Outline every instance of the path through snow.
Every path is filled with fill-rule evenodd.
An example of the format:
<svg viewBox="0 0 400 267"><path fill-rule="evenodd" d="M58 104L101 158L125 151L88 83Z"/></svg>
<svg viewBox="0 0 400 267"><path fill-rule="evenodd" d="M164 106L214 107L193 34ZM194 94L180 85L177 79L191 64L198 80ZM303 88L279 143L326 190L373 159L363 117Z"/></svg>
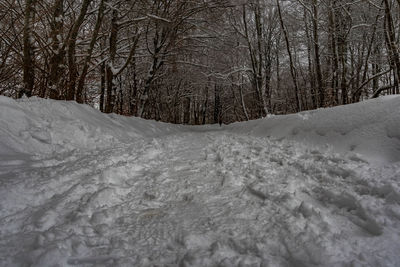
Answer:
<svg viewBox="0 0 400 267"><path fill-rule="evenodd" d="M121 144L108 148L80 151L74 150L46 156L8 158L0 162L0 266L148 266L387 266L397 266L400 262L400 163L371 165L352 153L336 154L328 149L324 151L314 150L293 141L269 139L224 131L192 129L156 138L138 138L129 145Z"/></svg>

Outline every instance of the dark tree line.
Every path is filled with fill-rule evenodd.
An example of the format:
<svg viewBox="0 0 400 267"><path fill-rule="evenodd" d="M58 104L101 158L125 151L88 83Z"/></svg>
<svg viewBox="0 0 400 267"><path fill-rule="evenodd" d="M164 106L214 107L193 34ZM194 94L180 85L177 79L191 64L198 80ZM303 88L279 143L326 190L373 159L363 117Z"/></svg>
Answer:
<svg viewBox="0 0 400 267"><path fill-rule="evenodd" d="M178 0L0 0L0 94L16 97L33 96L63 100L71 100L92 105L107 113L116 113L176 123L195 124L230 122L260 118L272 113L283 114L356 102L383 94L399 94L400 64L400 0L369 0L355 1L333 0L204 0L200 1Z"/></svg>

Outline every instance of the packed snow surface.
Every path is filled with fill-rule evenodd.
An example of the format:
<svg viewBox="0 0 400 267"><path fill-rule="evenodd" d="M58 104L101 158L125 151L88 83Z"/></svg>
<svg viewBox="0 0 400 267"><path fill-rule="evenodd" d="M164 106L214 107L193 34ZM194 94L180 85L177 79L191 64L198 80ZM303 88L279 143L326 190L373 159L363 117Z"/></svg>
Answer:
<svg viewBox="0 0 400 267"><path fill-rule="evenodd" d="M74 103L33 98L16 101L0 96L0 266L400 266L400 97L386 97L357 104L284 116L273 116L265 119L226 126L204 126L200 127L178 126L113 115L105 115L87 106Z"/></svg>

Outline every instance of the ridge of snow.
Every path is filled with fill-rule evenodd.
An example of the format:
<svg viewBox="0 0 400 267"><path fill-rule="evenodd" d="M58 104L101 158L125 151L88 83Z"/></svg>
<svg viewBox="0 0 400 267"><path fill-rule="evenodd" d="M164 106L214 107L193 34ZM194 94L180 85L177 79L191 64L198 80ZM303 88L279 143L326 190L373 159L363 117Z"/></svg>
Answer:
<svg viewBox="0 0 400 267"><path fill-rule="evenodd" d="M235 123L226 127L231 131L238 133L244 133L256 136L260 136L269 137L280 140L293 140L302 142L311 146L323 148L327 146L333 150L339 152L352 152L360 154L366 159L372 162L395 162L400 161L400 96L385 96L379 98L353 104L301 112L296 114L284 115L270 116L266 118L242 123Z"/></svg>
<svg viewBox="0 0 400 267"><path fill-rule="evenodd" d="M117 143L129 143L132 139L144 137L154 137L189 129L195 131L200 128L207 129L215 129L215 126L205 126L189 127L149 121L133 117L126 117L113 114L104 114L90 106L78 104L74 102L60 101L36 98L15 100L0 95L0 134L0 153L21 152L31 154L50 153L85 148L110 147ZM262 137L269 137L280 140L285 139L299 141L314 147L329 148L338 152L353 152L361 155L367 160L374 162L395 162L400 161L400 107L400 96L387 96L354 104L308 111L295 114L272 116L262 119L246 122L234 123L222 128L228 131Z"/></svg>
<svg viewBox="0 0 400 267"><path fill-rule="evenodd" d="M65 152L77 149L92 149L109 147L122 143L126 144L136 139L146 137L155 137L178 130L179 126L134 118L130 118L113 114L105 114L87 105L82 105L72 101L58 101L34 97L16 100L0 95L0 154L8 153L47 154L57 152Z"/></svg>

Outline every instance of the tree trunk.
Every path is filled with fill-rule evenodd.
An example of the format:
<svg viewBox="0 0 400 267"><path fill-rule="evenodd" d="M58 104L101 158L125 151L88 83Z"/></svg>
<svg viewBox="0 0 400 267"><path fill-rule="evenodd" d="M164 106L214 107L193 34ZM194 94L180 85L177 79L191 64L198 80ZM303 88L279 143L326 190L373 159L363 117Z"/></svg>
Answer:
<svg viewBox="0 0 400 267"><path fill-rule="evenodd" d="M331 86L333 102L332 104L334 105L338 105L339 103L339 88L338 90L339 82L339 74L338 76L339 68L338 52L337 43L337 26L335 13L336 5L335 6L336 1L332 1L332 4L329 9L329 28L330 44L330 48L332 57L331 62L331 71L332 75L331 82Z"/></svg>
<svg viewBox="0 0 400 267"><path fill-rule="evenodd" d="M106 79L105 66L105 62L103 62L100 66L101 83L100 86L100 96L99 107L101 112L104 112L104 105L105 93Z"/></svg>
<svg viewBox="0 0 400 267"><path fill-rule="evenodd" d="M133 70L133 77L132 75L133 83L133 87L130 93L130 98L129 102L130 108L130 115L135 115L137 111L137 93L138 89L137 85L136 60L134 57L133 60L132 64Z"/></svg>
<svg viewBox="0 0 400 267"><path fill-rule="evenodd" d="M318 92L319 94L319 107L324 107L325 105L325 92L322 79L322 75L320 59L319 44L318 23L318 13L317 0L313 0L313 15L312 19L313 25L313 34L315 62L316 75Z"/></svg>
<svg viewBox="0 0 400 267"><path fill-rule="evenodd" d="M49 97L52 99L59 99L59 86L60 86L59 82L62 72L61 66L63 62L65 53L65 47L63 43L61 46L61 37L63 26L63 22L62 18L63 14L64 0L56 0L54 5L53 20L51 27L52 28L51 32L52 44L52 56L50 60L50 66L49 89Z"/></svg>
<svg viewBox="0 0 400 267"><path fill-rule="evenodd" d="M398 81L400 78L400 60L399 49L397 46L396 41L395 30L393 25L393 21L390 8L390 4L388 0L384 0L385 6L385 20L386 24L385 31L385 41L386 41L389 52L389 60L391 63L394 69L394 76L395 88L398 88Z"/></svg>
<svg viewBox="0 0 400 267"><path fill-rule="evenodd" d="M30 97L33 91L35 79L34 62L34 51L32 41L32 28L34 24L35 4L35 0L26 0L25 7L25 13L23 33L23 86L16 97L20 98L24 95Z"/></svg>
<svg viewBox="0 0 400 267"><path fill-rule="evenodd" d="M312 107L315 109L319 106L318 105L316 97L316 89L314 73L314 69L312 58L312 49L311 45L313 41L312 37L310 36L308 23L307 22L307 13L308 12L304 11L305 32L306 33L307 41L307 50L308 68L309 78Z"/></svg>
<svg viewBox="0 0 400 267"><path fill-rule="evenodd" d="M220 90L218 86L216 85L215 84L214 95L214 123L221 123L221 107L220 94Z"/></svg>
<svg viewBox="0 0 400 267"><path fill-rule="evenodd" d="M263 89L263 61L264 63L263 56L263 51L262 42L266 41L263 35L263 31L262 27L261 16L260 4L258 0L254 11L254 13L256 26L257 42L257 50L258 56L257 73L256 78L258 98L259 110L260 117L265 117L267 114L266 104L265 101Z"/></svg>
<svg viewBox="0 0 400 267"><path fill-rule="evenodd" d="M84 86L85 80L89 67L89 63L91 59L94 47L96 43L101 24L103 19L104 13L104 0L101 0L100 3L96 22L89 47L84 62L82 72L79 78L76 93L76 101L79 103L84 103L83 99L82 94Z"/></svg>
<svg viewBox="0 0 400 267"><path fill-rule="evenodd" d="M242 109L244 114L247 121L249 121L249 117L246 107L244 98L243 93L243 89L242 82L239 86L239 90L241 103ZM243 75L242 78L243 80Z"/></svg>
<svg viewBox="0 0 400 267"><path fill-rule="evenodd" d="M75 96L76 83L77 75L76 56L75 54L77 37L81 26L87 13L88 7L92 0L83 0L81 9L78 17L74 24L72 29L70 35L68 43L68 54L67 59L68 57L69 77L69 82L66 96L66 100L74 100Z"/></svg>
<svg viewBox="0 0 400 267"><path fill-rule="evenodd" d="M114 109L116 93L116 89L114 83L114 75L113 70L117 47L118 30L118 11L115 9L113 9L112 14L110 34L109 41L109 59L106 68L106 96L105 113L111 113Z"/></svg>
<svg viewBox="0 0 400 267"><path fill-rule="evenodd" d="M207 85L205 88L206 93L205 98L205 99L202 109L202 123L203 125L206 124L207 111L208 105L208 94L209 94L208 92L209 90Z"/></svg>
<svg viewBox="0 0 400 267"><path fill-rule="evenodd" d="M295 96L296 111L301 111L300 103L299 98L299 91L298 87L296 70L295 69L291 51L290 48L288 33L284 24L280 7L279 0L276 1L277 4L279 17L279 18L282 31L283 31L286 44L286 46L289 57L290 66L290 70L294 86Z"/></svg>

